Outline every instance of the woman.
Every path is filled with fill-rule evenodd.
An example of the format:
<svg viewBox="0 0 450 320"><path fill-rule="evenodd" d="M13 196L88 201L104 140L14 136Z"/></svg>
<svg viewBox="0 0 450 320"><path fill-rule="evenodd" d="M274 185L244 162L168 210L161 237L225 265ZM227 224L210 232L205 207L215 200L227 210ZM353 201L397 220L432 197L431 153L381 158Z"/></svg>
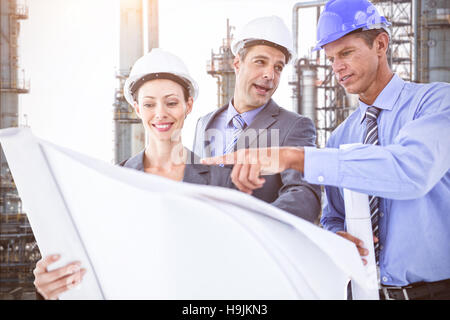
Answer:
<svg viewBox="0 0 450 320"><path fill-rule="evenodd" d="M161 176L178 181L227 187L233 187L230 177L231 168L211 167L199 164L199 159L191 152L183 147L181 139L181 131L186 117L192 110L194 100L198 93L198 86L190 76L183 62L175 56L160 49L154 49L139 59L134 65L124 87L125 98L134 108L137 115L141 118L146 134L148 143L145 149L135 156L121 163L122 166ZM46 256L38 262L34 271L35 279L34 283L39 293L46 299L57 299L59 295L80 283L86 271L77 261L52 271L48 272L46 267L60 259L59 255Z"/></svg>

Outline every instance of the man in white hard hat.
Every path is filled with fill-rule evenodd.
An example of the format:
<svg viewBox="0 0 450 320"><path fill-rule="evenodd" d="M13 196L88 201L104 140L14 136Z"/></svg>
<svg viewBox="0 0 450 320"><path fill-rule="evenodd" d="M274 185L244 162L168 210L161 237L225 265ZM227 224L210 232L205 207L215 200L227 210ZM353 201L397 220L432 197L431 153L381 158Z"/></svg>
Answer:
<svg viewBox="0 0 450 320"><path fill-rule="evenodd" d="M316 49L324 49L337 79L347 92L359 95L359 107L333 132L324 149L310 148L283 148L264 150L264 153L279 152L279 162L274 164L261 158L255 161L255 152L238 152L232 156L209 160L204 163L233 163L238 161L242 164L232 170L241 170L241 183L249 188L260 180L260 172L277 172L290 168L303 172L307 182L325 184L326 197L321 222L325 228L342 236L355 243L362 257L368 254L367 245L346 231L343 187L368 194L374 236L376 261L379 266L381 287L380 297L387 299L450 299L450 142L450 85L446 83L417 84L404 81L391 71L387 59L389 40L389 22L379 14L376 8L367 0L329 0L319 18ZM340 149L341 144L362 143L347 149ZM253 154L253 164L249 163L248 154Z"/></svg>
<svg viewBox="0 0 450 320"><path fill-rule="evenodd" d="M279 107L271 98L278 86L283 69L294 57L292 35L280 17L271 16L256 19L250 22L240 31L232 44L232 50L235 56L233 64L235 69L236 81L233 99L225 106L199 119L197 126L194 144L194 152L202 157L221 155L237 149L262 146L314 146L316 137L314 124L310 119ZM288 212L312 222L316 220L320 211L320 188L304 181L301 174L294 170L287 170L281 173L266 177L264 186L253 192L253 196L272 204ZM251 193L250 188L245 188L239 181L239 176L232 176L232 180L240 190Z"/></svg>

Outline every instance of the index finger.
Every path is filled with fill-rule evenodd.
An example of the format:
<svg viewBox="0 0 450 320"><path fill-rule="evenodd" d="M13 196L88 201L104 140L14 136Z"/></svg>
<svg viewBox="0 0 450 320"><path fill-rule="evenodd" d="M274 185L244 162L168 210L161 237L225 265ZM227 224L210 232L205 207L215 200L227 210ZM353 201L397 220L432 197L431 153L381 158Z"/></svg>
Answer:
<svg viewBox="0 0 450 320"><path fill-rule="evenodd" d="M210 165L216 165L220 164L229 165L233 165L237 163L237 154L238 153L235 152L227 154L220 156L210 157L201 159L201 164Z"/></svg>
<svg viewBox="0 0 450 320"><path fill-rule="evenodd" d="M43 258L36 263L35 274L39 274L42 273L47 272L47 267L51 264L57 261L60 257L60 255L56 254L52 255L49 255L44 258Z"/></svg>

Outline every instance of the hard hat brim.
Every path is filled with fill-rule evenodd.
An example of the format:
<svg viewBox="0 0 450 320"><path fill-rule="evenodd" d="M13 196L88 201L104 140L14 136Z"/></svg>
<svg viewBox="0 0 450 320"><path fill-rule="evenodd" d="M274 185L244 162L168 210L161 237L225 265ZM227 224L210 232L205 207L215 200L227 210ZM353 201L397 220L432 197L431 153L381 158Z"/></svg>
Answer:
<svg viewBox="0 0 450 320"><path fill-rule="evenodd" d="M179 78L180 82L168 77L152 77L152 75L160 74L162 73L148 73L150 74L135 75L137 76L130 77L125 81L124 90L124 94L125 98L130 105L134 105L135 100L134 100L131 89L134 84L141 79L147 77L148 80L145 82L157 79L168 79L174 81L178 83L182 86L181 81L189 83L189 96L192 96L194 101L195 101L198 96L199 90L198 84L189 76L185 75L181 75L170 73L174 77Z"/></svg>
<svg viewBox="0 0 450 320"><path fill-rule="evenodd" d="M323 49L323 46L339 39L354 31L359 29L363 29L363 31L368 30L370 30L370 26L368 27L366 23L362 23L362 24L356 26L352 26L347 30L341 32L337 32L332 34L318 42L312 51L314 52L315 51ZM391 25L391 23L386 20L385 17L382 17L383 20L382 23L385 27L380 26L380 29L384 29L389 35L389 31L385 29Z"/></svg>

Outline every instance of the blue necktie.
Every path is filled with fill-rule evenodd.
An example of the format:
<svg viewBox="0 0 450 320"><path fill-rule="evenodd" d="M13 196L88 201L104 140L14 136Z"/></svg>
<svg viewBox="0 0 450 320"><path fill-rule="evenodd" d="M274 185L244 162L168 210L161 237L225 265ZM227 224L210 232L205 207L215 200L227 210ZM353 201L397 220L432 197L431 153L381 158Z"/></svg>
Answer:
<svg viewBox="0 0 450 320"><path fill-rule="evenodd" d="M224 150L224 154L226 154L234 151L235 146L238 139L240 135L244 130L246 124L240 114L236 114L232 119L232 121L233 131L232 136L229 142L225 148Z"/></svg>

